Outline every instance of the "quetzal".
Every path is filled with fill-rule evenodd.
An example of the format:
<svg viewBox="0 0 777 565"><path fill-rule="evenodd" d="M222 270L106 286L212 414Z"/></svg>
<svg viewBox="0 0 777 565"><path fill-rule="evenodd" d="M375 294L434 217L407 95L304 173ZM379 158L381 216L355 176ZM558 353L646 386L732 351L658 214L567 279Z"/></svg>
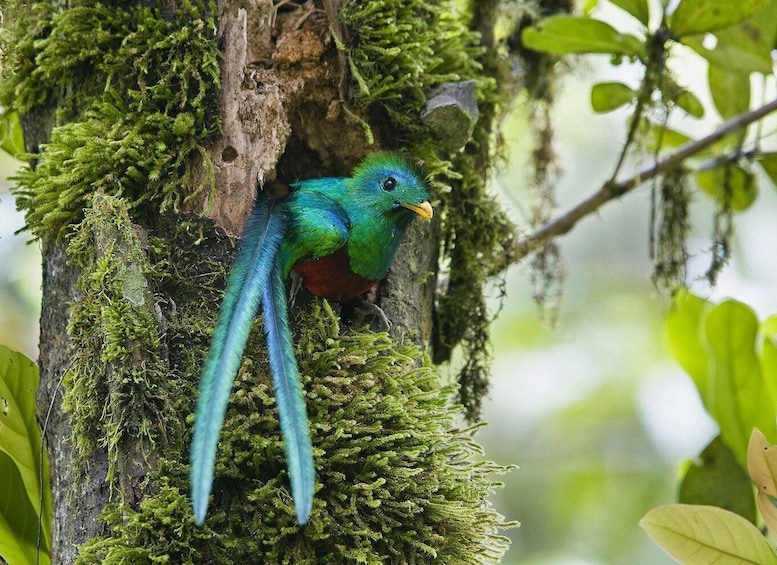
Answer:
<svg viewBox="0 0 777 565"><path fill-rule="evenodd" d="M360 296L386 275L407 227L416 215L429 219L433 214L426 180L417 167L397 153L379 152L366 157L349 178L319 178L292 183L289 195L278 198L260 195L246 226L234 264L230 273L208 356L202 371L190 457L190 476L195 520L200 525L204 520L213 479L217 445L234 379L239 367L252 322L261 304L271 373L277 402L291 488L298 522L305 525L312 509L314 489L314 465L305 404L289 328L284 280L293 269L301 276L303 285L315 296L341 301Z"/></svg>

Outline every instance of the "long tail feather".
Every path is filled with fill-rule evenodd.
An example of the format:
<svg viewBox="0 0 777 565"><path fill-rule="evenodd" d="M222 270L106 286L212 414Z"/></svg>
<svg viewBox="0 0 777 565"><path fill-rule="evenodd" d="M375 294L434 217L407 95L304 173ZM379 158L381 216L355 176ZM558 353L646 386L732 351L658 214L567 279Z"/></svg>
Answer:
<svg viewBox="0 0 777 565"><path fill-rule="evenodd" d="M191 492L196 524L202 524L207 511L208 499L212 486L217 445L234 379L239 367L252 322L259 308L262 293L266 291L277 253L286 231L288 221L285 204L278 200L262 198L258 201L246 225L242 241L228 280L217 324L213 334L208 356L202 371L190 457L191 466L190 470Z"/></svg>
<svg viewBox="0 0 777 565"><path fill-rule="evenodd" d="M292 494L298 521L301 525L307 523L312 507L314 488L315 472L304 397L288 324L288 317L282 268L278 259L271 273L269 284L265 287L262 300L263 314L263 322L268 349L270 365L284 443Z"/></svg>

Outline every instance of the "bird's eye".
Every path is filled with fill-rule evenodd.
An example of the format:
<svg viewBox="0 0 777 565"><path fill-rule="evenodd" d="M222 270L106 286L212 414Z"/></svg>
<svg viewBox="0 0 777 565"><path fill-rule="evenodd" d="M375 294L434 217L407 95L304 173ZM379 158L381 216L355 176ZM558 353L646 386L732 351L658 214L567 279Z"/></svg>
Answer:
<svg viewBox="0 0 777 565"><path fill-rule="evenodd" d="M381 186L381 188L385 191L389 192L393 191L396 187L397 184L395 179L392 177L387 177L383 182Z"/></svg>

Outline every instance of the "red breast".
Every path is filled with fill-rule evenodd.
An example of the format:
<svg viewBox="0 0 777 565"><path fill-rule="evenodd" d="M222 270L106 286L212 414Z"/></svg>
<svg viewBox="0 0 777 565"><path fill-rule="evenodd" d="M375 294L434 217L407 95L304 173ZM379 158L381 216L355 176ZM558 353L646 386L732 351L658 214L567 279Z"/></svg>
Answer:
<svg viewBox="0 0 777 565"><path fill-rule="evenodd" d="M341 249L332 254L310 262L296 265L292 269L303 277L303 286L316 296L339 302L358 297L372 288L377 281L367 279L353 272L350 267L350 263L345 248Z"/></svg>

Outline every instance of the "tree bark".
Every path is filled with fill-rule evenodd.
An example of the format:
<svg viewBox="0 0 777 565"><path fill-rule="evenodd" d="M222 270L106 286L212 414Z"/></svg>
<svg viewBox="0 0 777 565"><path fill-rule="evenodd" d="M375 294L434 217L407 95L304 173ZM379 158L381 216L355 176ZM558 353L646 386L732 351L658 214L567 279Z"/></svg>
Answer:
<svg viewBox="0 0 777 565"><path fill-rule="evenodd" d="M45 423L45 436L51 468L52 503L54 510L52 536L52 563L74 563L78 554L78 546L99 533L98 515L109 499L109 486L107 482L107 452L98 449L89 457L85 467L77 463L68 416L62 411L62 379L70 364L72 351L67 329L69 321L69 309L64 306L77 299L75 287L79 271L68 264L68 258L61 244L48 244L43 247L43 295L40 325L41 330L39 363L41 380L38 395L38 419Z"/></svg>

